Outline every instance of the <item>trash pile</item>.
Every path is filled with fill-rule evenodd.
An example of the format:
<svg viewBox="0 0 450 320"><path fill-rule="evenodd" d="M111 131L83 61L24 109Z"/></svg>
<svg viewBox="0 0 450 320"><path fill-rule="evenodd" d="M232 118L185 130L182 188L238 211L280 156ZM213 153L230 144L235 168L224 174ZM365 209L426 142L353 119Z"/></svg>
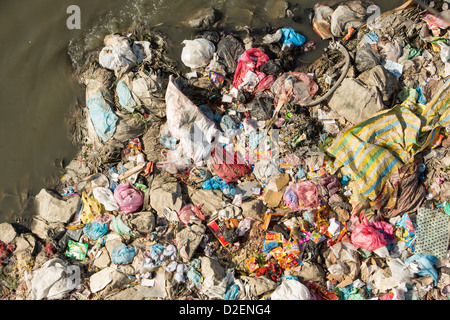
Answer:
<svg viewBox="0 0 450 320"><path fill-rule="evenodd" d="M167 56L168 40L163 33L136 26L126 33L106 35L102 48L86 55L86 63L74 71L86 91L85 104L78 110L74 139L82 145L79 156L68 164L58 186L54 190L42 189L33 201L33 220L30 228L20 231L10 223L0 224L3 299L79 299L264 300L448 300L450 296L450 254L449 247L450 213L450 81L449 3L435 2L443 20L408 2L400 8L384 13L374 25L367 22L369 1L352 0L331 7L318 3L313 10L312 27L322 39L333 39L321 57L309 65L301 62L302 53L315 49L315 43L289 27L230 32L212 28L218 17L210 9L199 13L197 35L182 42L181 61L189 72L181 72Z"/></svg>

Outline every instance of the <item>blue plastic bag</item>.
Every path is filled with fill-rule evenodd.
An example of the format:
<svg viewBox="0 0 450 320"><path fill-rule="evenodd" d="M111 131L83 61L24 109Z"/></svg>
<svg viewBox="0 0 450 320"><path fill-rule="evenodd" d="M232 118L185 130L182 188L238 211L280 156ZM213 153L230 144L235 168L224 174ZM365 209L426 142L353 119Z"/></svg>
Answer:
<svg viewBox="0 0 450 320"><path fill-rule="evenodd" d="M123 80L121 80L117 83L116 90L119 102L120 105L125 109L131 113L135 112L134 111L135 103L133 99L130 91L128 87Z"/></svg>
<svg viewBox="0 0 450 320"><path fill-rule="evenodd" d="M423 86L419 86L421 87L417 87L416 90L418 94L417 102L420 104L426 104L427 102L427 101L423 93Z"/></svg>
<svg viewBox="0 0 450 320"><path fill-rule="evenodd" d="M136 251L133 247L129 248L125 245L126 244L121 243L114 248L111 253L111 262L115 264L123 265L132 263L133 260L136 253Z"/></svg>
<svg viewBox="0 0 450 320"><path fill-rule="evenodd" d="M114 113L109 105L108 105L101 92L99 92L87 100L87 105L89 113L92 123L99 138L104 142L108 141L114 134L116 130L116 124L118 120L118 116Z"/></svg>
<svg viewBox="0 0 450 320"><path fill-rule="evenodd" d="M187 278L192 282L195 283L200 283L202 279L202 277L200 273L196 270L194 268L190 267L186 274Z"/></svg>
<svg viewBox="0 0 450 320"><path fill-rule="evenodd" d="M221 120L220 122L220 126L223 131L225 136L233 136L237 135L237 125L230 115L224 115Z"/></svg>
<svg viewBox="0 0 450 320"><path fill-rule="evenodd" d="M439 260L436 256L423 254L415 254L404 261L405 263L416 262L418 262L417 263L419 267L419 271L416 273L421 276L431 276L434 280L435 285L437 285L438 281L438 272L435 268Z"/></svg>
<svg viewBox="0 0 450 320"><path fill-rule="evenodd" d="M264 253L268 253L272 250L280 246L280 245L281 244L274 240L275 241L271 241L263 244L262 250Z"/></svg>
<svg viewBox="0 0 450 320"><path fill-rule="evenodd" d="M152 259L156 262L160 261L160 258L165 248L165 247L159 244L154 244L150 249L150 255Z"/></svg>
<svg viewBox="0 0 450 320"><path fill-rule="evenodd" d="M263 138L264 138L264 134L260 133L255 132L257 131L253 131L250 133L249 140L249 147L253 150L255 150L258 146Z"/></svg>
<svg viewBox="0 0 450 320"><path fill-rule="evenodd" d="M306 177L306 173L302 167L298 166L298 171L296 175L295 174L295 178L298 180L301 180L305 178Z"/></svg>
<svg viewBox="0 0 450 320"><path fill-rule="evenodd" d="M90 238L91 239L96 240L100 238L106 234L108 230L108 225L105 223L93 222L89 222L91 223L86 224L83 229L84 234Z"/></svg>
<svg viewBox="0 0 450 320"><path fill-rule="evenodd" d="M237 300L237 299L239 295L239 286L236 284L232 284L225 293L224 298L224 300Z"/></svg>
<svg viewBox="0 0 450 320"><path fill-rule="evenodd" d="M306 38L302 35L298 33L297 33L291 28L282 28L282 41L283 45L287 45L288 46L292 45L299 46L303 45L306 41Z"/></svg>
<svg viewBox="0 0 450 320"><path fill-rule="evenodd" d="M202 188L208 190L215 190L219 189L226 195L234 196L236 194L236 190L234 186L228 184L222 179L218 176L215 176L207 180L202 184Z"/></svg>

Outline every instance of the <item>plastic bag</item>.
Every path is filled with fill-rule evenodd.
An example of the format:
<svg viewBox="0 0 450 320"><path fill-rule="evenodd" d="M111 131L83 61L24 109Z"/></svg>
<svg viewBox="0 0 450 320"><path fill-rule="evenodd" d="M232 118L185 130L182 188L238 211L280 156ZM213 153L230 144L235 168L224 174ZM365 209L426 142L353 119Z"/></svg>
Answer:
<svg viewBox="0 0 450 320"><path fill-rule="evenodd" d="M90 119L97 135L103 142L108 141L114 134L116 130L116 126L118 119L118 117L112 110L106 99L108 95L106 87L98 81L94 80L89 80L86 86L86 103Z"/></svg>
<svg viewBox="0 0 450 320"><path fill-rule="evenodd" d="M380 232L377 228L373 226L373 223L369 223L365 214L361 212L360 219L363 221L355 227L352 232L351 237L351 241L354 246L368 250L373 251L387 245L387 242L382 232ZM363 219L361 219L362 215Z"/></svg>
<svg viewBox="0 0 450 320"><path fill-rule="evenodd" d="M236 123L231 116L227 114L223 116L220 122L220 126L223 131L225 136L229 137L230 136L234 136L238 135L238 127Z"/></svg>
<svg viewBox="0 0 450 320"><path fill-rule="evenodd" d="M357 28L363 24L365 19L366 13L366 9L362 1L352 1L347 3L341 4L335 9L331 16L331 21L330 30L332 34L336 37L344 37L347 33L350 28Z"/></svg>
<svg viewBox="0 0 450 320"><path fill-rule="evenodd" d="M323 39L333 38L334 37L330 30L331 26L331 17L334 11L330 6L320 5L314 8L314 17L312 20L313 30Z"/></svg>
<svg viewBox="0 0 450 320"><path fill-rule="evenodd" d="M217 43L217 54L221 61L223 61L226 67L228 73L232 73L235 71L239 57L243 54L245 50L243 45L237 38L232 35L227 35Z"/></svg>
<svg viewBox="0 0 450 320"><path fill-rule="evenodd" d="M116 87L116 91L119 103L122 107L128 111L128 112L133 113L135 108L136 104L134 100L130 89L124 79L122 79L117 83Z"/></svg>
<svg viewBox="0 0 450 320"><path fill-rule="evenodd" d="M76 288L76 286L70 278L69 266L66 262L58 258L47 260L38 271L33 272L33 278L31 282L31 299L34 300L51 299L60 300L66 297L70 292Z"/></svg>
<svg viewBox="0 0 450 320"><path fill-rule="evenodd" d="M234 284L230 286L225 293L224 298L224 300L237 300L239 296L239 286L236 284Z"/></svg>
<svg viewBox="0 0 450 320"><path fill-rule="evenodd" d="M439 260L436 256L423 254L415 254L404 261L406 264L411 263L417 263L419 269L416 273L421 276L430 276L434 279L434 284L437 285L438 283L438 278L439 274L435 267L437 267Z"/></svg>
<svg viewBox="0 0 450 320"><path fill-rule="evenodd" d="M267 75L259 71L260 67L270 60L268 56L259 49L257 48L250 48L244 52L239 60L236 68L234 77L233 82L233 86L238 89L241 89L241 84L245 85L246 89L250 91L257 90L261 90L268 89L275 79L275 76ZM256 76L256 83L250 83L250 79L248 79L250 75ZM246 82L243 82L245 78Z"/></svg>
<svg viewBox="0 0 450 320"><path fill-rule="evenodd" d="M99 56L99 62L101 66L107 69L115 71L117 69L121 67L128 66L134 66L137 60L136 56L133 51L127 38L119 35L107 35L104 39L105 47L100 51Z"/></svg>
<svg viewBox="0 0 450 320"><path fill-rule="evenodd" d="M87 224L91 222L97 214L100 214L102 210L101 211L101 206L94 197L90 197L84 192L83 191L81 198L81 199L83 206L82 210L80 214L80 219L83 224Z"/></svg>
<svg viewBox="0 0 450 320"><path fill-rule="evenodd" d="M231 154L224 149L222 149L222 152L216 152L216 150L213 151L212 156L209 160L209 165L213 168L215 173L222 179L227 183L236 182L238 179L251 172L251 166L244 164L244 161L239 157L237 153ZM221 154L224 157L220 157Z"/></svg>
<svg viewBox="0 0 450 320"><path fill-rule="evenodd" d="M96 200L104 206L105 210L110 211L118 211L119 207L110 188L100 187L96 187L93 191L93 195Z"/></svg>
<svg viewBox="0 0 450 320"><path fill-rule="evenodd" d="M205 220L205 218L201 210L201 205L193 206L195 205L189 204L183 207L178 213L179 219L186 225L188 225L199 219L201 220Z"/></svg>
<svg viewBox="0 0 450 320"><path fill-rule="evenodd" d="M83 227L83 233L91 239L96 240L100 238L106 234L108 230L108 225L105 223L91 222Z"/></svg>
<svg viewBox="0 0 450 320"><path fill-rule="evenodd" d="M125 235L132 236L131 232L131 228L126 225L120 218L121 217L112 216L111 225L111 229L117 233L121 235Z"/></svg>
<svg viewBox="0 0 450 320"><path fill-rule="evenodd" d="M122 243L113 248L111 252L111 262L115 264L123 265L132 263L133 260L136 253L136 249L132 247L128 248L125 244Z"/></svg>
<svg viewBox="0 0 450 320"><path fill-rule="evenodd" d="M175 150L164 151L165 161L161 162L157 165L172 173L176 173L177 169L186 168L191 165L196 165L209 157L213 144L212 142L219 136L220 132L215 126L215 123L206 117L195 104L184 95L175 84L173 76L171 74L165 97L166 103L167 122L161 129L161 136L170 136L178 139L179 143Z"/></svg>
<svg viewBox="0 0 450 320"><path fill-rule="evenodd" d="M291 28L283 28L281 29L282 33L282 37L281 40L283 44L283 46L290 46L294 45L295 46L299 46L303 45L306 41L306 38L302 35L296 32Z"/></svg>
<svg viewBox="0 0 450 320"><path fill-rule="evenodd" d="M114 191L114 198L118 204L120 213L132 213L137 211L142 205L144 200L144 196L141 190L131 184L121 183L116 188Z"/></svg>
<svg viewBox="0 0 450 320"><path fill-rule="evenodd" d="M202 184L202 188L208 190L215 190L220 189L225 195L229 195L234 197L236 193L236 189L234 186L227 184L224 180L217 176L216 176L207 180Z"/></svg>
<svg viewBox="0 0 450 320"><path fill-rule="evenodd" d="M209 64L212 58L215 51L215 47L213 43L209 40L202 38L192 40L185 40L181 43L185 45L182 51L181 56L181 60L186 66L194 69L204 67Z"/></svg>
<svg viewBox="0 0 450 320"><path fill-rule="evenodd" d="M287 206L291 209L297 211L306 210L314 208L320 206L319 195L319 191L316 185L309 181L305 181L288 186L285 191L283 195L283 199Z"/></svg>
<svg viewBox="0 0 450 320"><path fill-rule="evenodd" d="M307 287L298 281L290 279L283 281L280 286L278 286L270 296L271 300L312 300L311 294Z"/></svg>
<svg viewBox="0 0 450 320"><path fill-rule="evenodd" d="M318 85L311 77L304 73L290 71L283 74L279 77L276 80L272 85L270 91L274 94L275 98L274 104L277 106L281 104L288 103L303 105L308 102L311 98L318 90Z"/></svg>
<svg viewBox="0 0 450 320"><path fill-rule="evenodd" d="M269 160L263 160L259 161L254 165L253 174L257 180L263 184L266 184L280 172L279 169L279 164L273 161Z"/></svg>

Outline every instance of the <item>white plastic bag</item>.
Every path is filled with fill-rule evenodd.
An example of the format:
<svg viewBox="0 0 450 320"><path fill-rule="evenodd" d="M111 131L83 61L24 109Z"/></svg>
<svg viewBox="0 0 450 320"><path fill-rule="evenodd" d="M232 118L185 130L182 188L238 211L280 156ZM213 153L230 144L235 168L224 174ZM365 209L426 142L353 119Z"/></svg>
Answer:
<svg viewBox="0 0 450 320"><path fill-rule="evenodd" d="M33 273L33 278L31 284L31 300L53 299L57 300L62 299L67 296L68 293L77 287L71 280L72 276L69 266L66 262L59 258L55 258L49 260L43 264L41 268Z"/></svg>
<svg viewBox="0 0 450 320"><path fill-rule="evenodd" d="M280 286L277 287L271 295L271 300L312 300L311 294L306 286L296 280L289 279L283 281Z"/></svg>
<svg viewBox="0 0 450 320"><path fill-rule="evenodd" d="M102 187L96 187L93 191L93 195L95 199L99 201L105 208L105 210L110 211L118 211L119 207L115 199L114 198L113 192L108 188Z"/></svg>
<svg viewBox="0 0 450 320"><path fill-rule="evenodd" d="M170 172L176 172L176 168L184 168L191 164L195 165L207 159L211 153L213 142L218 137L220 133L213 122L205 116L195 104L181 92L175 83L171 74L165 96L167 121L161 128L161 136L172 136L180 141L174 150L167 150L164 155L167 160L158 164Z"/></svg>
<svg viewBox="0 0 450 320"><path fill-rule="evenodd" d="M186 66L194 69L204 67L208 65L212 59L215 51L215 47L213 43L207 39L199 38L201 39L189 40L185 40L181 43L185 45L182 51L181 56L181 60Z"/></svg>
<svg viewBox="0 0 450 320"><path fill-rule="evenodd" d="M267 160L261 160L256 163L254 167L253 174L257 180L263 184L267 184L274 177L278 175L279 171L279 166L275 161Z"/></svg>
<svg viewBox="0 0 450 320"><path fill-rule="evenodd" d="M134 66L137 60L136 56L132 50L127 38L119 35L107 35L104 39L105 46L99 54L99 62L101 66L105 68L113 71L121 67L126 66Z"/></svg>

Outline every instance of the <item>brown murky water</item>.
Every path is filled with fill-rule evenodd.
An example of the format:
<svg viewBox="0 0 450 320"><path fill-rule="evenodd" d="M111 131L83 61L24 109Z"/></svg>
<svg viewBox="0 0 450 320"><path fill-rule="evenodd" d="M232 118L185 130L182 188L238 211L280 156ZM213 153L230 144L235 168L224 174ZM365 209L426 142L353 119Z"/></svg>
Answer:
<svg viewBox="0 0 450 320"><path fill-rule="evenodd" d="M60 165L69 163L78 150L69 142L64 120L70 107L76 100L76 87L70 77L71 63L80 58L81 53L100 44L106 34L120 31L128 27L132 21L144 22L151 27L156 26L169 35L174 45L171 55L178 60L182 40L192 38L194 31L179 23L188 18L199 8L214 7L222 13L224 22L231 25L262 27L268 23L275 27L290 26L310 40L318 41L318 49L309 58L320 55L326 44L314 33L305 15L301 23L295 22L291 19L272 19L277 0L246 1L242 0L113 0L103 1L81 0L46 0L34 1L16 0L2 2L0 13L0 69L2 75L0 81L0 221L12 222L19 218L27 196L37 194L41 188L53 185L60 177ZM70 15L66 9L71 5L77 5L81 12L81 29L69 30L65 24ZM301 14L305 8L312 7L318 0L290 0L290 9L299 4ZM403 0L374 1L384 11L399 6Z"/></svg>

